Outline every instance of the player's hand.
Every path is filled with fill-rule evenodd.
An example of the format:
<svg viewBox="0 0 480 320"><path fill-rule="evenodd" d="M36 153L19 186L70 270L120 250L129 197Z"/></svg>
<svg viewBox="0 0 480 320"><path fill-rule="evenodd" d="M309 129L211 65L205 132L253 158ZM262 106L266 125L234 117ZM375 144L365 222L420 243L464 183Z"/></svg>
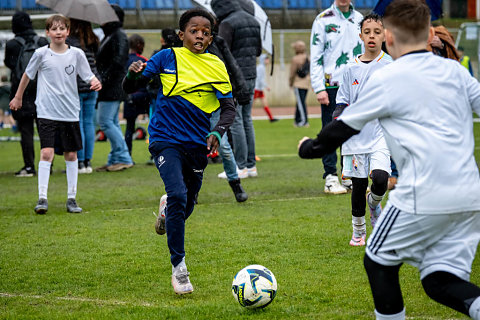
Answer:
<svg viewBox="0 0 480 320"><path fill-rule="evenodd" d="M317 94L317 100L320 104L327 105L329 104L329 101L328 94L326 90L325 90L318 93Z"/></svg>
<svg viewBox="0 0 480 320"><path fill-rule="evenodd" d="M18 110L22 107L22 103L23 103L22 99L20 99L16 97L15 97L10 101L9 105L10 109L15 111Z"/></svg>
<svg viewBox="0 0 480 320"><path fill-rule="evenodd" d="M306 137L304 137L300 140L298 144L297 149L299 151L302 144L306 141L310 139L311 138L304 136Z"/></svg>
<svg viewBox="0 0 480 320"><path fill-rule="evenodd" d="M90 84L91 84L90 90L99 91L102 89L102 85L100 81L95 77L91 80Z"/></svg>
<svg viewBox="0 0 480 320"><path fill-rule="evenodd" d="M145 68L147 64L145 63L140 60L134 62L129 66L128 71L130 71L134 73L138 73L143 71Z"/></svg>
<svg viewBox="0 0 480 320"><path fill-rule="evenodd" d="M216 136L212 134L207 139L207 151L208 149L210 154L211 154L215 153L218 149L219 145L219 142Z"/></svg>

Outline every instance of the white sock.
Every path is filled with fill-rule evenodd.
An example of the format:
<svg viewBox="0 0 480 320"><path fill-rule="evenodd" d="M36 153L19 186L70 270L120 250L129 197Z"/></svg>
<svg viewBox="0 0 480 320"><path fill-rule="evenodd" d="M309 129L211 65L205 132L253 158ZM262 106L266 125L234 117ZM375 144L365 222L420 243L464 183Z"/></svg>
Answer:
<svg viewBox="0 0 480 320"><path fill-rule="evenodd" d="M187 269L185 262L185 256L180 263L176 266L173 266L172 264L172 274L174 274L182 267L186 269Z"/></svg>
<svg viewBox="0 0 480 320"><path fill-rule="evenodd" d="M472 319L476 320L480 320L480 297L477 297L471 305L469 309L469 314Z"/></svg>
<svg viewBox="0 0 480 320"><path fill-rule="evenodd" d="M67 194L68 199L72 198L75 199L77 191L78 169L78 160L74 160L76 161L65 161L66 165L67 187L68 185Z"/></svg>
<svg viewBox="0 0 480 320"><path fill-rule="evenodd" d="M49 182L51 163L52 162L44 161L39 161L38 172L38 186L39 198L42 198L47 199L48 186Z"/></svg>
<svg viewBox="0 0 480 320"><path fill-rule="evenodd" d="M360 217L352 216L352 225L355 238L356 237L360 237L364 234L366 234L366 229L365 216Z"/></svg>
<svg viewBox="0 0 480 320"><path fill-rule="evenodd" d="M405 308L399 313L395 314L386 315L379 313L376 309L375 312L376 320L405 320Z"/></svg>
<svg viewBox="0 0 480 320"><path fill-rule="evenodd" d="M377 195L372 192L371 192L368 194L367 201L370 208L375 209L382 200L384 195L380 196Z"/></svg>

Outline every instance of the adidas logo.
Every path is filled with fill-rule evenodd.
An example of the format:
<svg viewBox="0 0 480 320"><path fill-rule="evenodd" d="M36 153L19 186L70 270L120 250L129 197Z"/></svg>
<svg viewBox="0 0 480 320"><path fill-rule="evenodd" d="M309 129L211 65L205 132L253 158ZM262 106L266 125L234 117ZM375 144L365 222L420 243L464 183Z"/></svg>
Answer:
<svg viewBox="0 0 480 320"><path fill-rule="evenodd" d="M357 79L355 79L355 81L351 84L354 85L358 85L359 83Z"/></svg>

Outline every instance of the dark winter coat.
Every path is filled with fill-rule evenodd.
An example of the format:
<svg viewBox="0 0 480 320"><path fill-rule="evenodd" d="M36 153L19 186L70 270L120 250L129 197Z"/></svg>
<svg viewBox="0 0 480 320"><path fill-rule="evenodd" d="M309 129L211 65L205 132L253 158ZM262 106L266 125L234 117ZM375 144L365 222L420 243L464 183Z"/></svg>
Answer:
<svg viewBox="0 0 480 320"><path fill-rule="evenodd" d="M256 78L256 57L261 55L262 50L260 26L256 19L250 14L243 10L237 0L212 0L211 6L220 23L218 29L218 35L224 39L241 69L245 79L250 80Z"/></svg>
<svg viewBox="0 0 480 320"><path fill-rule="evenodd" d="M244 105L250 103L251 93L248 89L245 79L241 70L235 59L229 49L224 39L216 34L212 43L208 48L208 52L215 55L221 59L224 63L228 72L232 86L232 90L234 98L238 101L240 105Z"/></svg>
<svg viewBox="0 0 480 320"><path fill-rule="evenodd" d="M122 89L122 81L127 72L126 64L128 59L129 49L127 36L121 27L123 23L119 22L111 22L102 26L105 36L100 45L97 55L96 65L102 84L102 88L99 93L98 101L115 101L124 100L126 97Z"/></svg>
<svg viewBox="0 0 480 320"><path fill-rule="evenodd" d="M34 32L31 21L27 13L21 12L16 12L12 18L12 30L16 36L23 37L27 42L34 38L37 34ZM36 117L36 107L34 103L36 98L36 86L28 86L23 96L22 107L20 110L11 112L15 119L18 119L24 117ZM11 70L15 69L20 51L21 53L22 45L17 40L13 39L6 42L4 64ZM14 97L21 79L17 79L12 72L11 81L11 85L10 100ZM38 41L39 46L43 46L48 44L48 40L44 37L40 37Z"/></svg>
<svg viewBox="0 0 480 320"><path fill-rule="evenodd" d="M88 62L93 73L101 82L101 79L96 66L95 60L95 56L98 49L96 45L86 48L81 47L80 39L70 36L67 39L66 43L72 46L80 48L84 51ZM86 93L90 92L90 84L84 81L77 75L77 84L79 93Z"/></svg>

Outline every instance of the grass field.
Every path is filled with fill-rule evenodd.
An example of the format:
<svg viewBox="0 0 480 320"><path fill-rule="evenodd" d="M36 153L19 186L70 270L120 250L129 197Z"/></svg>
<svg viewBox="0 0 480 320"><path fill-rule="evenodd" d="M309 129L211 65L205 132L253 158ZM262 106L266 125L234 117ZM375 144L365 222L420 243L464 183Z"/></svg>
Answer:
<svg viewBox="0 0 480 320"><path fill-rule="evenodd" d="M310 128L293 128L291 119L271 124L266 121L255 121L258 155L263 159L258 163L259 177L246 179L242 182L249 195L249 201L237 204L227 183L215 176L224 169L219 165L208 165L198 204L187 224L186 237L187 263L196 292L186 296L175 296L170 284L171 270L165 236L158 236L154 230L154 215L164 188L156 168L144 164L149 157L145 141L134 141L135 167L124 172L83 174L79 178L77 199L85 212L79 216L65 212L66 178L61 172L65 165L63 159L56 158L49 186L49 212L44 216L34 215L33 208L37 199L37 178L15 178L12 173L22 167L19 142L0 142L0 319L373 319L373 303L362 261L364 249L347 246L351 233L350 195L328 196L323 193L322 166L320 160L300 160L296 155L297 141L304 135L314 136L320 126L320 119L312 119ZM241 308L233 298L230 286L236 272L248 264L262 264L272 270L278 280L278 293L274 302L264 310L251 311ZM407 265L401 269L401 281L408 319L467 319L463 316L430 300L422 290L417 270ZM96 143L94 166L103 165L109 150L109 143ZM480 285L480 263L478 254L473 266L472 281ZM476 123L476 157L480 160L480 126ZM8 130L2 130L0 135L8 134Z"/></svg>

